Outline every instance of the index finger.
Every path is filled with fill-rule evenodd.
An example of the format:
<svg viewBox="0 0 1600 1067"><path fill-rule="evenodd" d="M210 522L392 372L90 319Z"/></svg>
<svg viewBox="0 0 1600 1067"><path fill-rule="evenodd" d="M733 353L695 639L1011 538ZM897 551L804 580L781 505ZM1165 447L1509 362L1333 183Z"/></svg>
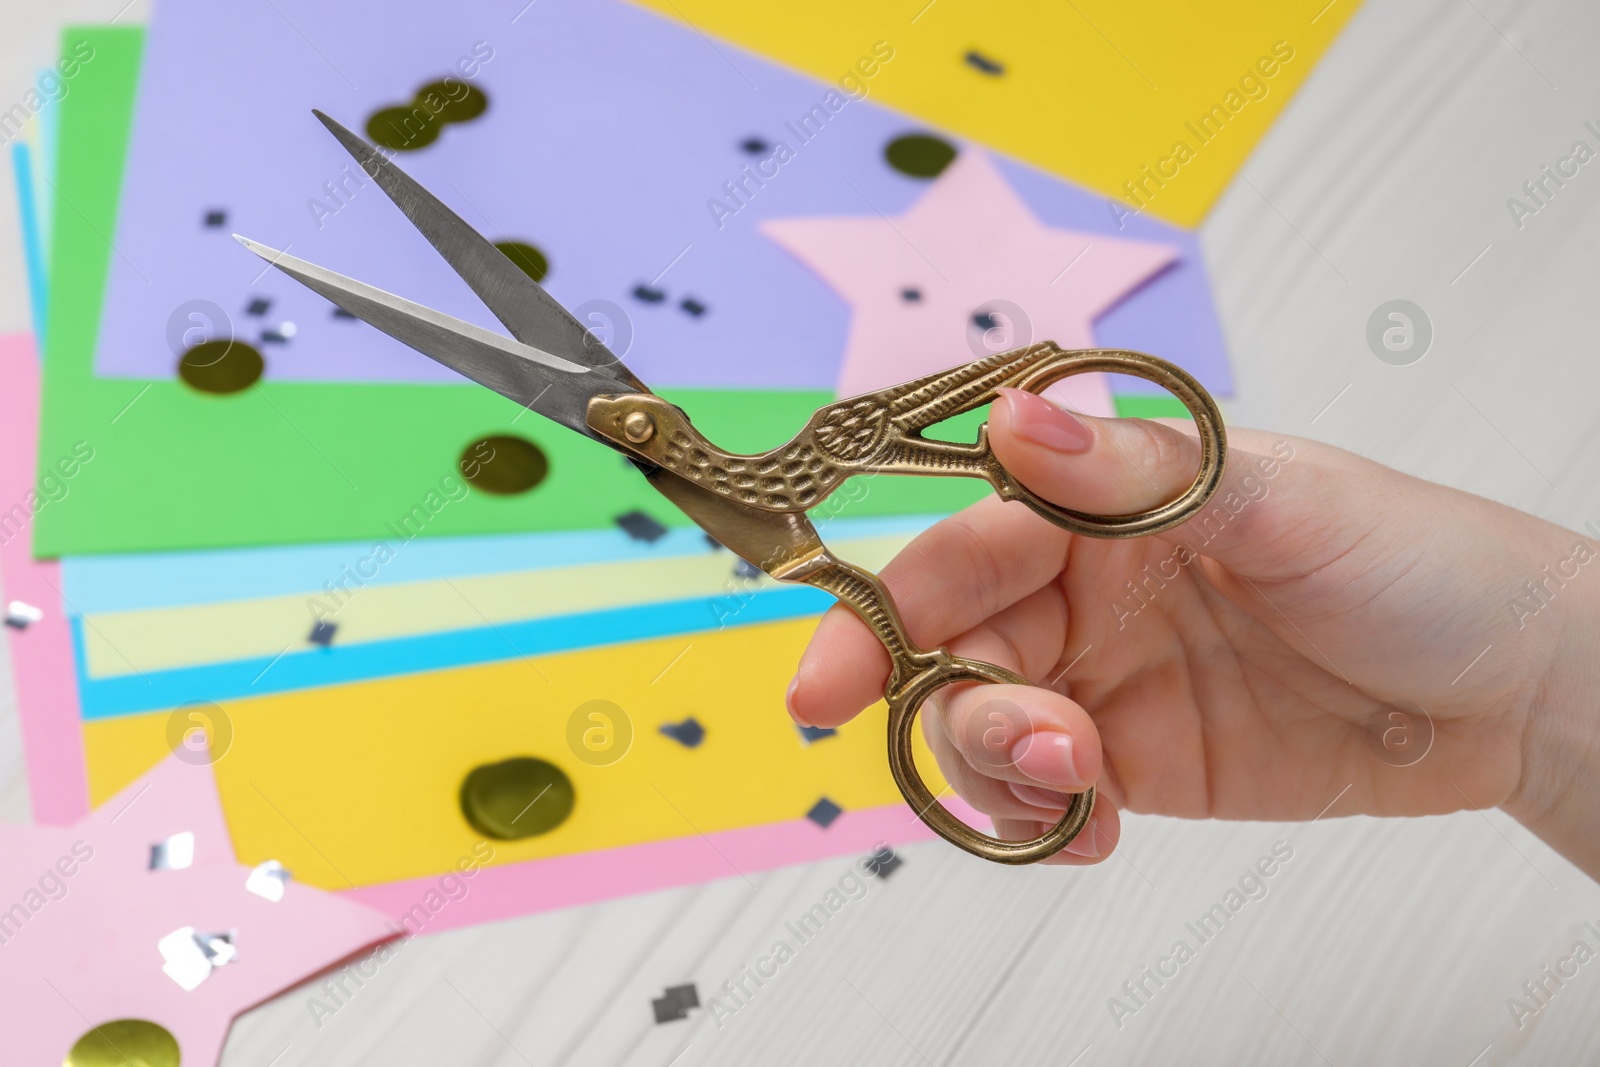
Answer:
<svg viewBox="0 0 1600 1067"><path fill-rule="evenodd" d="M1027 507L988 497L919 535L879 573L899 609L910 639L921 648L934 648L967 631L1047 585L1063 571L1073 536L1038 517ZM806 725L839 725L881 698L890 670L890 658L869 628L841 604L825 613L801 660L789 693L789 713Z"/></svg>

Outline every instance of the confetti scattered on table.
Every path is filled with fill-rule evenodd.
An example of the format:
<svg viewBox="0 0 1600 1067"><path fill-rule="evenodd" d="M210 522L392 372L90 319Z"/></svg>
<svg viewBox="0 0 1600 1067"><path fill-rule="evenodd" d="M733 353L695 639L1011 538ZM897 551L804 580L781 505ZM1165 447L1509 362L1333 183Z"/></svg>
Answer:
<svg viewBox="0 0 1600 1067"><path fill-rule="evenodd" d="M530 243L523 241L502 241L495 243L495 247L515 264L521 270L536 282L542 282L549 273L549 259L543 251Z"/></svg>
<svg viewBox="0 0 1600 1067"><path fill-rule="evenodd" d="M1004 73L1004 66L984 56L975 50L969 50L964 57L965 62L976 69L991 76L997 76Z"/></svg>
<svg viewBox="0 0 1600 1067"><path fill-rule="evenodd" d="M843 809L826 797L821 797L806 814L807 818L822 828L826 829L843 813Z"/></svg>
<svg viewBox="0 0 1600 1067"><path fill-rule="evenodd" d="M700 1007L700 1002L696 986L692 984L668 987L661 998L655 999L651 1002L657 1024L686 1019L689 1009Z"/></svg>
<svg viewBox="0 0 1600 1067"><path fill-rule="evenodd" d="M195 837L193 831L185 831L170 836L151 845L149 870L177 870L186 869L192 866L194 859Z"/></svg>
<svg viewBox="0 0 1600 1067"><path fill-rule="evenodd" d="M293 876L278 860L265 860L252 869L246 879L246 890L272 902L282 901L287 885Z"/></svg>
<svg viewBox="0 0 1600 1067"><path fill-rule="evenodd" d="M572 781L560 767L549 761L533 757L514 757L502 761L473 768L464 779L459 796L460 809L472 828L488 838L505 841L522 839L550 832L566 821L575 806L575 791Z"/></svg>
<svg viewBox="0 0 1600 1067"><path fill-rule="evenodd" d="M668 531L665 526L644 512L635 510L618 516L615 521L630 537L647 542L654 542L665 536Z"/></svg>
<svg viewBox="0 0 1600 1067"><path fill-rule="evenodd" d="M691 716L678 723L667 723L660 726L659 731L664 735L675 740L689 748L698 747L704 739L706 732L704 728L695 718Z"/></svg>
<svg viewBox="0 0 1600 1067"><path fill-rule="evenodd" d="M103 1023L93 1027L82 1035L67 1054L63 1067L121 1067L130 1063L135 1067L179 1067L181 1058L179 1046L172 1034L163 1027L143 1019L120 1019Z"/></svg>
<svg viewBox="0 0 1600 1067"><path fill-rule="evenodd" d="M468 445L458 458L457 465L463 476L474 488L493 494L507 496L525 493L541 484L549 474L550 464L543 448L526 438L510 434L496 434L478 440Z"/></svg>
<svg viewBox="0 0 1600 1067"><path fill-rule="evenodd" d="M238 958L238 952L234 942L238 932L198 933L193 926L184 926L157 941L157 949L164 961L161 969L185 992L193 991L210 976L213 970L229 964Z"/></svg>
<svg viewBox="0 0 1600 1067"><path fill-rule="evenodd" d="M19 630L25 630L29 625L42 621L44 617L43 611L37 607L20 600L12 600L7 603L4 619L6 625Z"/></svg>
<svg viewBox="0 0 1600 1067"><path fill-rule="evenodd" d="M886 145L884 151L885 160L893 169L909 177L932 179L938 177L957 156L957 149L951 142L939 136L928 134L907 134L895 138Z"/></svg>
<svg viewBox="0 0 1600 1067"><path fill-rule="evenodd" d="M888 878L903 862L899 855L890 847L886 845L876 850L865 862L868 873L875 877L882 879Z"/></svg>
<svg viewBox="0 0 1600 1067"><path fill-rule="evenodd" d="M415 151L435 143L446 124L469 122L481 116L489 106L488 98L479 88L454 77L421 85L411 101L381 108L370 116L366 125L367 136L373 143L395 151Z"/></svg>
<svg viewBox="0 0 1600 1067"><path fill-rule="evenodd" d="M265 368L265 360L259 350L239 340L213 340L196 344L185 351L179 362L178 376L184 383L201 392L219 395L233 394L245 390L259 380Z"/></svg>

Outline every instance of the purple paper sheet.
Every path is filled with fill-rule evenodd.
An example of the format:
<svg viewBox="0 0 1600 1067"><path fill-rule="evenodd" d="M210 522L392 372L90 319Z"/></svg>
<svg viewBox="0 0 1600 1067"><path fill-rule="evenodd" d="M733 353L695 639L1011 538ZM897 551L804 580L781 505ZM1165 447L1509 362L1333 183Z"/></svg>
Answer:
<svg viewBox="0 0 1600 1067"><path fill-rule="evenodd" d="M95 367L104 376L170 378L185 329L205 322L186 315L192 301L209 301L230 317L233 332L263 350L269 376L278 380L448 382L462 379L360 323L333 317L329 304L259 262L228 237L236 231L482 325L499 328L486 310L309 113L317 106L362 133L369 115L477 59L472 85L489 95L489 110L473 122L447 126L431 146L396 156L402 166L493 239L529 240L550 258L547 286L569 309L596 311L590 322L654 386L833 388L850 323L844 302L756 228L762 218L903 213L928 187L889 168L882 155L889 139L926 128L870 100L852 100L803 145L788 127L836 88L622 2L541 0L516 16L416 2L226 4L162 0L151 23ZM1190 232L1141 216L1117 229L1104 198L1002 157L999 169L1044 223L1181 246L1183 259L1099 320L1097 343L1156 352L1184 366L1216 393L1230 394L1232 382L1197 240ZM795 154L735 215L716 218L707 203L761 157L741 147L750 138L786 143ZM665 292L660 303L644 303L631 294L642 284ZM203 225L212 209L227 212L224 225ZM253 300L271 301L261 316L247 312ZM261 341L262 332L289 333L285 341ZM705 308L698 316L683 309L686 298ZM892 59L875 77L893 77Z"/></svg>

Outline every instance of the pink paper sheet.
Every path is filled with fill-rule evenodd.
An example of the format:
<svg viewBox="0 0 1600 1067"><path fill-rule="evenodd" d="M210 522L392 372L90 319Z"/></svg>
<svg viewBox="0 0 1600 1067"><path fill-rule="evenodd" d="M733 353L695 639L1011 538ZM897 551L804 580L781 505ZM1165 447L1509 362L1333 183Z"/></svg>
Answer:
<svg viewBox="0 0 1600 1067"><path fill-rule="evenodd" d="M21 600L44 611L44 619L21 630L6 626L34 820L45 825L69 825L87 813L89 804L71 634L60 592L59 565L53 561L35 561L31 555L32 517L26 502L35 487L40 370L31 334L0 335L0 587L6 601Z"/></svg>

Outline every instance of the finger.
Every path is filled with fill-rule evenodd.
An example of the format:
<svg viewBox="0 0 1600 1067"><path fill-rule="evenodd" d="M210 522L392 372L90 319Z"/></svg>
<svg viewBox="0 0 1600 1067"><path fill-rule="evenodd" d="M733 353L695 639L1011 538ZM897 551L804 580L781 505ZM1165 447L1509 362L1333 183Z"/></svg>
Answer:
<svg viewBox="0 0 1600 1067"><path fill-rule="evenodd" d="M986 777L976 772L957 755L946 770L942 763L941 769L953 791L974 809L993 818L1033 820L1053 825L1060 820L1073 800L1073 795L1029 785L1023 785Z"/></svg>
<svg viewBox="0 0 1600 1067"><path fill-rule="evenodd" d="M825 612L805 649L786 694L786 707L793 720L803 726L839 727L881 698L892 667L889 654L869 628L849 609L837 603Z"/></svg>
<svg viewBox="0 0 1600 1067"><path fill-rule="evenodd" d="M1042 864L1057 865L1087 866L1101 862L1110 855L1120 840L1120 818L1115 806L1097 795L1094 810L1085 826L1062 851L1041 861ZM1028 840L1042 835L1054 826L1056 820L996 819L994 823L995 835L1004 840L1017 841Z"/></svg>
<svg viewBox="0 0 1600 1067"><path fill-rule="evenodd" d="M1369 499L1353 500L1350 494L1370 495L1374 474L1382 470L1360 458L1310 442L1248 430L1230 430L1223 478L1209 501L1186 523L1154 536L1213 559L1245 576L1270 580L1304 572L1308 562L1339 555L1364 527L1349 516L1370 513ZM1193 423L1078 417L1029 392L1003 388L990 413L990 440L995 455L1017 479L1047 501L1077 510L1114 516L1148 510L1178 497L1190 486L1199 467L1201 448Z"/></svg>
<svg viewBox="0 0 1600 1067"><path fill-rule="evenodd" d="M955 690L939 702L935 712L947 740L975 772L993 779L1068 793L1081 793L1099 779L1104 761L1096 724L1082 707L1063 695L1047 689L1014 685L967 685ZM993 647L984 647L991 638L986 635L969 643L964 640L960 653L987 651L989 661L1005 658Z"/></svg>
<svg viewBox="0 0 1600 1067"><path fill-rule="evenodd" d="M923 723L924 733L942 774L949 787L975 809L994 818L1008 818L1042 820L1052 824L1059 820L1072 798L1061 791L1032 784L1008 781L992 775L963 755L951 739L945 725L945 716L930 704L924 707Z"/></svg>
<svg viewBox="0 0 1600 1067"><path fill-rule="evenodd" d="M946 747L947 756L939 760L941 772L952 791L975 810L994 819L1017 819L1041 821L1053 824L1061 818L1070 802L1070 797L1057 792L1009 783L981 775L952 750Z"/></svg>
<svg viewBox="0 0 1600 1067"><path fill-rule="evenodd" d="M1200 441L1170 426L1143 419L1101 419L1073 414L1037 394L1004 387L992 407L989 422L992 449L1005 467L1025 485L1048 500L1078 510L1110 515L1147 511L1181 494L1191 483L1200 467Z"/></svg>
<svg viewBox="0 0 1600 1067"><path fill-rule="evenodd" d="M1065 626L1064 603L1051 584L1063 566L1067 534L1043 522L1026 509L991 498L926 531L885 568L881 576L896 601L912 641L924 648L936 647L989 618L1004 618L1028 605L1009 625L1034 634L1028 649L1046 656L1039 669L1058 659ZM838 726L881 698L890 670L889 656L867 626L849 609L836 605L823 616L800 662L786 701L792 716L804 725Z"/></svg>

